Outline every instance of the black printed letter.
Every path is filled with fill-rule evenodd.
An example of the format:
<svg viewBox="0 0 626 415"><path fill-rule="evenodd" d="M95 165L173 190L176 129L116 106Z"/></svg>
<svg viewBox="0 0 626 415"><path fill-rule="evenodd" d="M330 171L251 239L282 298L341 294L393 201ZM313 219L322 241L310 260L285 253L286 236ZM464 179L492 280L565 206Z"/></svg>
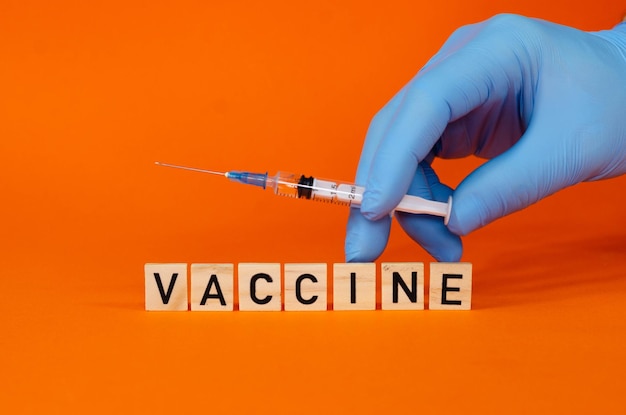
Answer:
<svg viewBox="0 0 626 415"><path fill-rule="evenodd" d="M398 272L393 272L393 280L392 278L393 289L392 293L393 297L392 299L393 303L398 303L398 286L401 286L404 292L412 303L417 303L417 272L413 270L411 278L411 289L410 291L407 285Z"/></svg>
<svg viewBox="0 0 626 415"><path fill-rule="evenodd" d="M164 290L163 284L159 273L154 273L154 275L157 285L163 304L167 305L169 303L170 297L173 291L174 286L178 276L178 273L173 273L168 287L167 294Z"/></svg>
<svg viewBox="0 0 626 415"><path fill-rule="evenodd" d="M310 299L304 299L301 294L301 284L304 279L308 279L315 283L319 282L316 277L310 274L303 274L298 277L296 281L295 294L298 301L302 304L309 305L315 303L319 297L317 295L313 295Z"/></svg>
<svg viewBox="0 0 626 415"><path fill-rule="evenodd" d="M355 304L356 302L356 274L355 272L351 272L350 277L350 300L351 304Z"/></svg>
<svg viewBox="0 0 626 415"><path fill-rule="evenodd" d="M257 304L261 305L269 303L272 299L271 294L260 300L256 295L256 281L259 279L263 279L270 283L273 282L272 277L267 274L263 273L260 273L253 275L250 281L250 294L252 301Z"/></svg>
<svg viewBox="0 0 626 415"><path fill-rule="evenodd" d="M464 275L458 274L442 274L442 304L453 305L460 305L463 303L459 300L447 300L447 292L459 292L461 288L457 287L448 287L448 279L462 279Z"/></svg>
<svg viewBox="0 0 626 415"><path fill-rule="evenodd" d="M212 274L210 278L206 288L202 299L200 304L205 306L207 299L218 298L222 306L226 306L226 302L223 296L221 288L218 280L216 275ZM212 286L216 286L217 294L212 294L210 293Z"/></svg>

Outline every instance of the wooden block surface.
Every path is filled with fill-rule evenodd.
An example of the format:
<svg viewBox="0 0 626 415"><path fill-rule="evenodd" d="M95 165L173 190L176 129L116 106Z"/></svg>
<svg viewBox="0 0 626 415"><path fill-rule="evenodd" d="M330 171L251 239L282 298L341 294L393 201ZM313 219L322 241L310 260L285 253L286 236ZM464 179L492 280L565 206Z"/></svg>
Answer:
<svg viewBox="0 0 626 415"><path fill-rule="evenodd" d="M381 287L382 301L381 308L384 310L424 310L424 263L410 263L381 263Z"/></svg>
<svg viewBox="0 0 626 415"><path fill-rule="evenodd" d="M285 311L323 311L327 310L327 264L323 263L288 263L284 265L284 282L285 286L284 293L285 297L284 304Z"/></svg>
<svg viewBox="0 0 626 415"><path fill-rule="evenodd" d="M187 264L183 263L149 263L144 265L145 279L145 309L151 311L188 311L187 271Z"/></svg>
<svg viewBox="0 0 626 415"><path fill-rule="evenodd" d="M191 264L191 311L233 311L234 307L234 264Z"/></svg>
<svg viewBox="0 0 626 415"><path fill-rule="evenodd" d="M376 306L376 263L335 263L333 266L333 310L375 310Z"/></svg>
<svg viewBox="0 0 626 415"><path fill-rule="evenodd" d="M282 307L281 290L281 267L280 263L240 263L238 267L239 310L243 311L280 311Z"/></svg>
<svg viewBox="0 0 626 415"><path fill-rule="evenodd" d="M472 263L430 263L430 270L429 309L436 310L471 310L472 286Z"/></svg>

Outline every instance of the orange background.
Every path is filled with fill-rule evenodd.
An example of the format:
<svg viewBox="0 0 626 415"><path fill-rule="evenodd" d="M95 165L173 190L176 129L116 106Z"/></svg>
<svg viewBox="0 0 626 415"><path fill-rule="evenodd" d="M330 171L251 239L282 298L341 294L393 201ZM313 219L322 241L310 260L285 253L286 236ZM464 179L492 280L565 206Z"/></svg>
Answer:
<svg viewBox="0 0 626 415"><path fill-rule="evenodd" d="M145 313L143 265L147 262L342 262L346 208L279 198L214 177L155 167L156 160L213 169L286 170L351 181L370 118L428 59L455 28L504 11L530 15L589 30L613 27L625 8L614 0L587 2L397 1L237 2L215 1L5 1L0 2L0 215L2 219L0 309L0 405L5 413L335 413L450 413L463 410L472 413L625 413L624 384L626 334L625 219L623 207L626 178L576 186L466 237L464 260L474 263L473 312ZM391 242L380 261L432 261L394 225ZM478 160L436 161L442 179L455 186Z"/></svg>

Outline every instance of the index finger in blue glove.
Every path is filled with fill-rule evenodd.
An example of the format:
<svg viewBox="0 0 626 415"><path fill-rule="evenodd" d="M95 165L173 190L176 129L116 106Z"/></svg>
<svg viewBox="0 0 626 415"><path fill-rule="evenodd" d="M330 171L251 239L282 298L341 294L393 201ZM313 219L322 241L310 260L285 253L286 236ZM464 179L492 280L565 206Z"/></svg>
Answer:
<svg viewBox="0 0 626 415"><path fill-rule="evenodd" d="M349 215L344 249L347 262L368 262L377 258L383 251L386 246L389 236L391 223L391 219L387 214L375 221L369 220L363 216L358 208L352 208ZM360 185L364 185L369 173L369 168L374 157L379 144L405 91L403 87L386 106L381 109L371 121L362 150L355 182Z"/></svg>
<svg viewBox="0 0 626 415"><path fill-rule="evenodd" d="M522 79L531 79L529 67L522 66L517 56L524 53L525 47L516 35L513 24L530 21L504 16L473 28L472 33L475 37L465 42L465 47L451 54L441 53L440 57L421 72L409 83L393 115L393 121L386 130L371 161L361 213L369 219L377 219L385 215L397 205L409 187L418 163L426 157L443 134L449 123L456 120L488 102L502 101L513 90L522 89ZM525 64L530 67L536 63L531 59L527 59ZM493 31L497 31L499 36L493 36ZM531 84L523 87L531 89Z"/></svg>

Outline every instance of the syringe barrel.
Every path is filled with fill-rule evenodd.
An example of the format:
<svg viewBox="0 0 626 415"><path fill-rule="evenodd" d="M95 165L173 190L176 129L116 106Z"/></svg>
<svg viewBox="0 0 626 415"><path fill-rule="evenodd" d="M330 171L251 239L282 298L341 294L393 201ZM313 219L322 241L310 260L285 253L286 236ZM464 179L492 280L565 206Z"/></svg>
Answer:
<svg viewBox="0 0 626 415"><path fill-rule="evenodd" d="M267 187L273 189L275 194L283 196L292 197L300 197L298 190L298 177L296 174L287 172L282 172L278 171L275 175L268 177L267 183Z"/></svg>
<svg viewBox="0 0 626 415"><path fill-rule="evenodd" d="M315 178L311 176L286 172L279 172L273 176L264 174L245 172L229 172L227 177L235 181L273 189L277 195L322 201L343 205L360 206L365 191L364 187L349 183L341 183L331 180ZM413 195L405 195L398 205L394 210L415 214L427 214L444 217L446 225L449 218L452 202L451 197L447 203L428 200Z"/></svg>
<svg viewBox="0 0 626 415"><path fill-rule="evenodd" d="M338 204L356 206L360 206L365 191L364 187L349 183L339 183L335 181L287 173L278 173L276 177L280 183L278 187L277 194L322 201ZM427 214L444 217L446 225L449 218L452 202L452 198L449 199L447 203L429 200L419 197L411 195L405 195L398 205L394 210L414 214Z"/></svg>
<svg viewBox="0 0 626 415"><path fill-rule="evenodd" d="M316 178L302 174L297 174L285 172L279 172L275 175L267 178L267 187L273 189L277 195L316 200L329 202L339 204L345 204L360 203L364 188L351 184L339 184L335 181Z"/></svg>

